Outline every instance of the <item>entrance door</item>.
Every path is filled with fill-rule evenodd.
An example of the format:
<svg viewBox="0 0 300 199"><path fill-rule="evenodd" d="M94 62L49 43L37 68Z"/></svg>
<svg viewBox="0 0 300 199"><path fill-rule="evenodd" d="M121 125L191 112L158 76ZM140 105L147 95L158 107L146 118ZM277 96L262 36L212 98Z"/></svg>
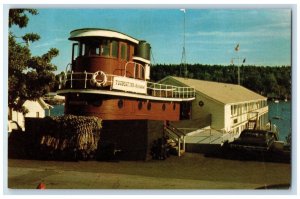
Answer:
<svg viewBox="0 0 300 199"><path fill-rule="evenodd" d="M192 103L190 102L181 102L180 107L180 120L186 120L191 119L191 113Z"/></svg>

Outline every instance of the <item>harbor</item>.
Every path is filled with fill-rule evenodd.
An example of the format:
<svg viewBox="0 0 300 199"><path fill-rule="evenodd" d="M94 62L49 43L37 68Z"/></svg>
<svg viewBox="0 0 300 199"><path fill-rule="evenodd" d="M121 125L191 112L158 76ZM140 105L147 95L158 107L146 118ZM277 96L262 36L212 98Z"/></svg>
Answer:
<svg viewBox="0 0 300 199"><path fill-rule="evenodd" d="M271 101L268 101L269 110L269 114L268 117L272 124L275 124L279 132L279 140L285 142L287 137L288 137L291 132L291 101L281 101L277 104ZM229 138L224 138L225 136L229 136L217 131L203 129L203 130L197 133L196 129L189 130L190 131L195 130L195 132L188 135L191 135L187 137L186 138L186 143L194 143L213 144L217 144L219 145L224 142L224 140ZM51 111L51 116L56 116L63 115L64 113L64 105L54 105L54 107ZM283 119L277 120L273 118L276 115ZM188 129L183 129L183 131L187 130Z"/></svg>
<svg viewBox="0 0 300 199"><path fill-rule="evenodd" d="M224 151L223 146L230 146L240 139L245 131L251 132L242 145L237 144L243 148L261 148L261 144L266 145L266 151L283 151L286 155L284 148L290 148L290 143L279 141L279 133L275 124L268 117L269 108L267 98L241 85L239 80L238 84L201 80L186 77L167 76L157 82L152 82L150 78L151 64L150 54L152 46L147 42L114 30L95 28L84 28L71 31L69 39L73 42L72 49L71 63L66 66L66 73L62 72L58 77L59 81L57 93L50 93L36 101L26 101L23 106L33 113L23 115L11 110L8 117L13 121L17 120L25 133L12 132L9 137L9 147L8 154L10 158L22 158L50 160L135 160L166 159L171 153L180 157L186 152L195 152L206 153L208 148L220 148ZM64 105L63 115L45 117L46 112L51 116L51 110L55 104L49 105L44 100L50 103L60 103ZM284 118L279 117L278 107L279 101L275 101L276 107L276 117L271 117L279 120ZM257 140L248 146L248 142L253 139ZM239 51L239 43L234 50Z"/></svg>
<svg viewBox="0 0 300 199"><path fill-rule="evenodd" d="M176 18L183 17L183 34L172 30L172 37L167 30L152 27L150 31L135 31L141 28L134 23L133 29L129 26L119 27L118 23L108 24L105 20L98 24L80 23L62 30L60 48L69 56L64 56L58 67L50 61L54 58L60 58L58 49L52 48L45 54L40 57L33 56L29 53L39 47L28 43L38 41L40 36L34 33L26 34L23 38L15 36L12 26L26 27L29 19L26 14L37 15L38 9L11 9L9 13L11 33L9 37L10 42L9 67L8 134L4 136L7 140L7 191L13 194L23 189L108 189L132 190L153 189L167 190L176 189L202 190L229 189L242 190L277 189L288 191L294 188L293 179L292 139L293 135L291 120L291 69L290 56L285 56L285 62L269 58L271 65L254 59L257 47L244 40L228 40L225 45L216 45L208 39L207 42L215 48L223 48L220 52L207 54L204 43L200 45L192 51L187 51L192 57L187 62L186 47L199 42L208 35L199 33L201 25L187 30L198 34L193 36L186 30L186 19L195 20L189 14L200 17L202 10L162 10L166 13L173 13ZM162 35L170 35L170 39L159 42L159 37L151 35L153 30ZM143 11L143 19L147 20L146 16L157 17L162 13L155 11L151 13ZM96 15L118 11L105 10L91 10ZM181 62L175 59L179 55L172 50L182 47ZM290 13L286 10L279 10L289 21ZM24 64L17 58L23 53L27 60ZM164 25L168 28L173 27L169 22ZM26 44L18 43L18 39L24 40ZM55 10L58 15L63 14L60 10ZM24 14L24 18L20 21L20 14ZM177 41L179 37L183 39L182 43ZM50 37L49 42L57 40ZM263 21L257 17L257 23ZM159 64L154 60L159 57ZM137 15L136 9L131 12ZM41 13L49 11L41 9ZM202 47L201 53L196 51Z"/></svg>

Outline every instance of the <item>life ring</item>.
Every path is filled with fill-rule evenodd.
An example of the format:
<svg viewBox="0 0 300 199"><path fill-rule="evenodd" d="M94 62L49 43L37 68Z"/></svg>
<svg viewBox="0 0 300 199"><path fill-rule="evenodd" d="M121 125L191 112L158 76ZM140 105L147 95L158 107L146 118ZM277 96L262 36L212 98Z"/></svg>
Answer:
<svg viewBox="0 0 300 199"><path fill-rule="evenodd" d="M90 81L91 85L98 87L101 87L105 85L107 81L107 77L103 71L98 71L94 73ZM100 75L101 76L101 80L98 80L97 77L98 76Z"/></svg>

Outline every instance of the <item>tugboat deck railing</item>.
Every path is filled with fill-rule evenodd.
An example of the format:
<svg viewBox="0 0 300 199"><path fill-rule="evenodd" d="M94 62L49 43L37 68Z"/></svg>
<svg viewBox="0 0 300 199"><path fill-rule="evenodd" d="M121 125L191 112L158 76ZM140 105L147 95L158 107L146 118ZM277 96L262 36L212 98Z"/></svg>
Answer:
<svg viewBox="0 0 300 199"><path fill-rule="evenodd" d="M106 84L102 87L91 86L90 82L94 73L83 71L85 72L79 72L69 71L66 75L64 79L62 79L61 90L66 89L87 89L104 90L106 89L111 91L114 90L113 86L113 82L115 77L123 77L125 76L114 75L110 74L106 74L107 80ZM146 82L147 92L143 95L147 95L155 97L166 98L180 98L182 99L195 98L195 88L191 87L180 87L176 86L157 83L137 79L133 78L125 77L137 81L142 81ZM128 92L137 93L134 91L125 91Z"/></svg>

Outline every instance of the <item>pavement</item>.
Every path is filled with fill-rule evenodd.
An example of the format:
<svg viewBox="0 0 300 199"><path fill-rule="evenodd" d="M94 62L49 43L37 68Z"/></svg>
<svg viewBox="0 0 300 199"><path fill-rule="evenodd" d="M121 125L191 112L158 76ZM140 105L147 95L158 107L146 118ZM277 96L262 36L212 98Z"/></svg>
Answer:
<svg viewBox="0 0 300 199"><path fill-rule="evenodd" d="M212 189L225 190L231 189L248 190L253 190L260 187L265 187L271 185L278 185L279 189L288 187L291 181L291 164L287 163L281 163L227 159L216 157L208 157L202 154L196 153L185 153L182 157L172 156L165 160L135 161L106 162L92 161L67 162L59 161L49 161L8 159L8 193L11 194L20 189L30 189L35 190L39 183L43 182L46 186L46 189L82 189L113 190L151 190L155 189L162 190L178 189L195 190L208 190Z"/></svg>

